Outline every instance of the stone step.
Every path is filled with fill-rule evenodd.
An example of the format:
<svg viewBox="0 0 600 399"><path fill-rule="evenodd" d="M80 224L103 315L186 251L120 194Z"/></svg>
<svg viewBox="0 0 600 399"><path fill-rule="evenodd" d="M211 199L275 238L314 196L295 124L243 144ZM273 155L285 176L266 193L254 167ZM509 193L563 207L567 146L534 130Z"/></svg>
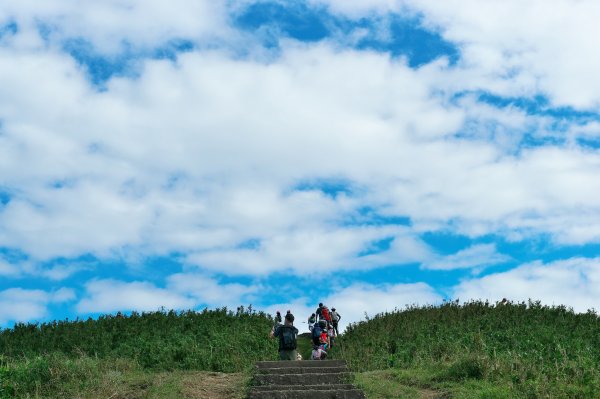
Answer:
<svg viewBox="0 0 600 399"><path fill-rule="evenodd" d="M342 373L322 374L256 374L254 377L254 385L310 385L333 384L343 384L353 382L353 375L347 371Z"/></svg>
<svg viewBox="0 0 600 399"><path fill-rule="evenodd" d="M354 385L350 384L329 384L325 385L321 384L322 385L302 385L301 390L352 390L357 388ZM253 386L251 390L259 392L269 391L292 390L299 390L299 386L295 385L284 386L272 385L265 386Z"/></svg>
<svg viewBox="0 0 600 399"><path fill-rule="evenodd" d="M342 360L322 360L318 361L312 360L304 360L300 361L262 361L256 362L256 366L258 369L267 368L283 368L306 367L346 367L346 361Z"/></svg>
<svg viewBox="0 0 600 399"><path fill-rule="evenodd" d="M309 390L303 389L298 390L285 390L263 391L250 391L247 399L364 399L366 398L363 392L357 389L339 390L317 390L313 389Z"/></svg>
<svg viewBox="0 0 600 399"><path fill-rule="evenodd" d="M262 368L257 370L257 374L326 374L346 372L348 371L348 367L345 366L341 367L306 367L272 368Z"/></svg>

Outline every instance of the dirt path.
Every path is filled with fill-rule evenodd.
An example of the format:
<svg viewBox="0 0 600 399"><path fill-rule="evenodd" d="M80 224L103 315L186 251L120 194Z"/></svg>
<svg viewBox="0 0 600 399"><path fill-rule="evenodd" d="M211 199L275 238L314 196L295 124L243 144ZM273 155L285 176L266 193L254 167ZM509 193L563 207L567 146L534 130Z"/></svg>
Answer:
<svg viewBox="0 0 600 399"><path fill-rule="evenodd" d="M193 372L185 375L181 382L181 392L184 398L195 399L243 399L245 394L244 390L247 379L246 375L238 373Z"/></svg>

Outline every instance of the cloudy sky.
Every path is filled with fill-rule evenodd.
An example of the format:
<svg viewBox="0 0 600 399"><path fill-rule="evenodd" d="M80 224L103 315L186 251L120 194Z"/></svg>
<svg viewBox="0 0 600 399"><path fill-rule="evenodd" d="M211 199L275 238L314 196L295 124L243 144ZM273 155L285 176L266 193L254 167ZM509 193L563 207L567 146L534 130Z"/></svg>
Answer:
<svg viewBox="0 0 600 399"><path fill-rule="evenodd" d="M600 57L597 45L600 3L594 0L487 0L309 0L296 2L272 0L95 0L3 0L0 4L0 326L30 321L94 316L105 312L249 305L269 311L291 309L303 320L319 301L337 307L346 322L413 303L432 304L447 299L538 299L549 304L566 304L579 311L600 307Z"/></svg>

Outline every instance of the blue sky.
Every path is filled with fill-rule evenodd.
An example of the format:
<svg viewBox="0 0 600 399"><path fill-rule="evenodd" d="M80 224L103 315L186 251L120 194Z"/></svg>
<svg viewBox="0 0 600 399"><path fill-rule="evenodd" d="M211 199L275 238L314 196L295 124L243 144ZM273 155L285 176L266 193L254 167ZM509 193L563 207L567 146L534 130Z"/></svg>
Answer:
<svg viewBox="0 0 600 399"><path fill-rule="evenodd" d="M513 1L496 2L370 1L309 0L302 2L236 0L225 2L169 2L132 0L87 4L50 0L41 8L30 2L8 0L0 8L0 208L0 325L96 315L121 311L252 305L263 310L292 309L302 317L321 301L338 308L346 322L413 303L429 304L451 299L534 300L571 306L579 311L600 307L600 104L595 19L600 13L596 2L563 0L543 5Z"/></svg>

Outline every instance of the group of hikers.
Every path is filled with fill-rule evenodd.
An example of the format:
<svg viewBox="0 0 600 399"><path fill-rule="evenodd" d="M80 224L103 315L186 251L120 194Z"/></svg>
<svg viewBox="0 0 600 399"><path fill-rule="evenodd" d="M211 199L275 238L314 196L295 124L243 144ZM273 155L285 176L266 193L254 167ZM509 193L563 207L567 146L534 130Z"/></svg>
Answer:
<svg viewBox="0 0 600 399"><path fill-rule="evenodd" d="M313 349L311 355L311 360L322 360L326 358L329 350L334 347L335 339L339 333L338 327L341 316L334 307L330 309L321 302L316 310L308 319L308 327L310 332ZM279 338L279 352L281 360L303 360L297 351L297 338L299 331L294 325L295 318L289 309L283 318L278 310L275 317L275 325L272 331L272 336Z"/></svg>

